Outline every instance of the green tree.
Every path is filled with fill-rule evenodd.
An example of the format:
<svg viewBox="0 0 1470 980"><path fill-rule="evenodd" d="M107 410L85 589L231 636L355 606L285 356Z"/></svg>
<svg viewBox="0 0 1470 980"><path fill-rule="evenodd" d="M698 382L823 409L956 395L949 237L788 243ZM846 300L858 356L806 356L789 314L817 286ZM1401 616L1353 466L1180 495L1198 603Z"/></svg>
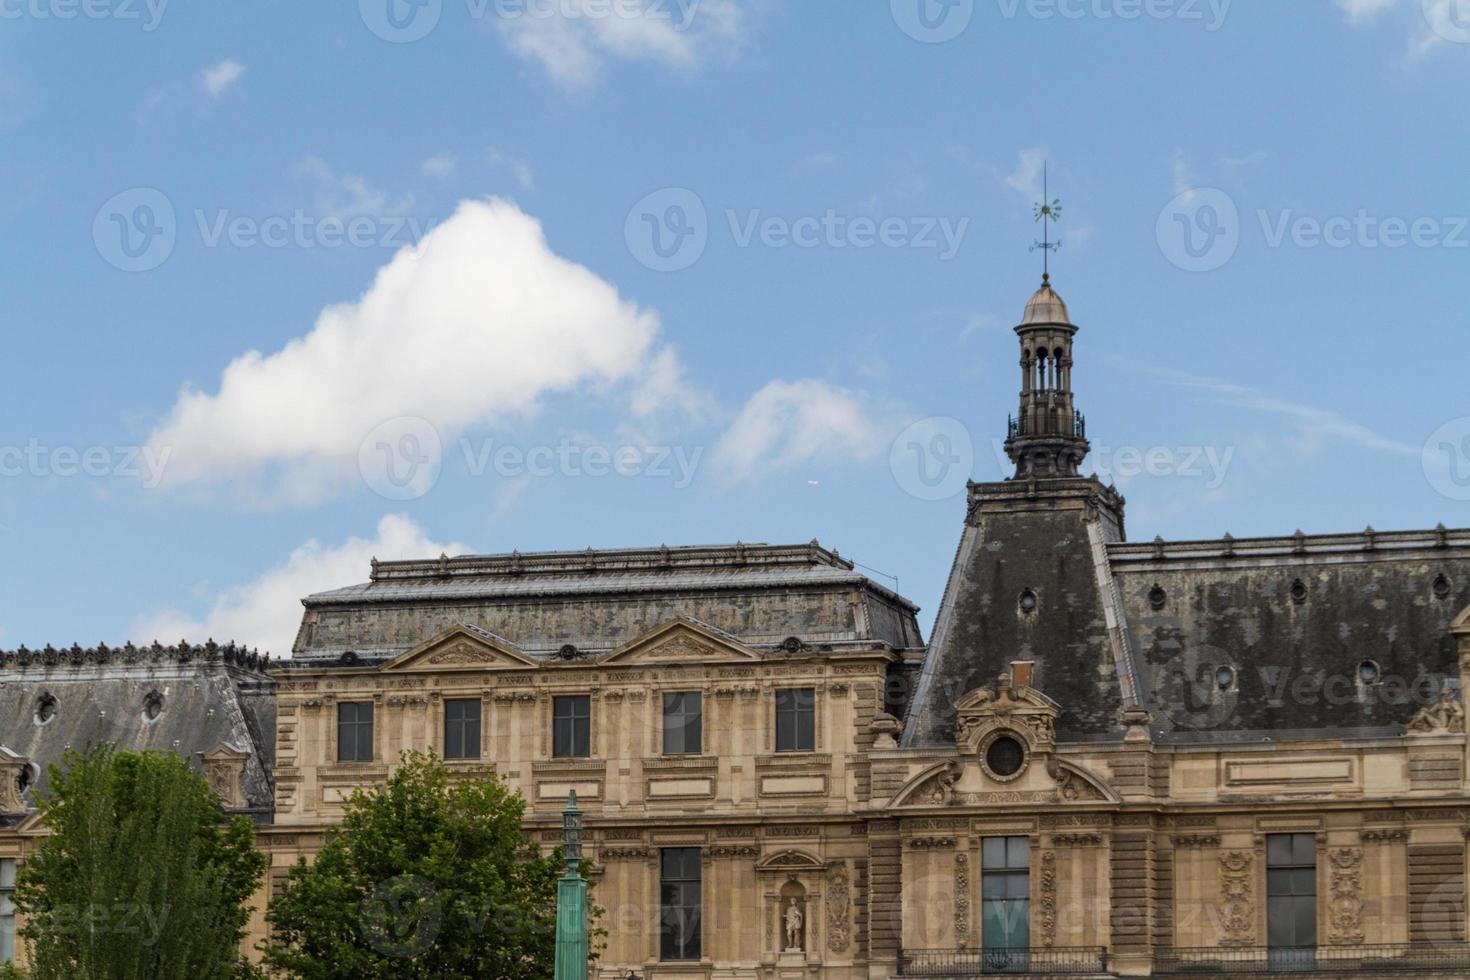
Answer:
<svg viewBox="0 0 1470 980"><path fill-rule="evenodd" d="M346 805L344 817L310 865L303 859L291 869L284 888L271 902L267 917L273 932L264 949L268 966L304 980L343 978L551 978L554 966L556 880L565 869L558 852L546 857L522 832L525 801L498 778L455 777L435 755L409 752L385 784L355 792Z"/></svg>
<svg viewBox="0 0 1470 980"><path fill-rule="evenodd" d="M254 847L251 823L242 816L226 822L207 783L174 754L119 752L108 746L92 746L82 752L71 751L49 769L49 790L40 806L48 833L17 876L16 906L25 918L21 934L30 943L29 977L33 980L152 980L163 976L220 980L252 974L240 951L251 908L246 904L258 886L268 860Z"/></svg>

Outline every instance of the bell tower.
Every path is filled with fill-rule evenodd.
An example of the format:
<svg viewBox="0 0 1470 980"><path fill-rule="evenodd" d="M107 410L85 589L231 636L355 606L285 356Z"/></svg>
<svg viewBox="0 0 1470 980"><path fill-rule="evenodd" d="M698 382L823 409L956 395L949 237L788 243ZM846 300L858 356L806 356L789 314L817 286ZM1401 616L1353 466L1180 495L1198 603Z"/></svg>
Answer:
<svg viewBox="0 0 1470 980"><path fill-rule="evenodd" d="M1066 305L1050 284L1049 257L1061 244L1050 240L1050 222L1060 219L1061 201L1046 201L1036 207L1037 220L1044 224L1044 238L1033 247L1044 252L1045 261L1042 285L1028 303L1021 323L1014 329L1020 341L1022 378L1019 413L1009 419L1005 449L1016 466L1015 480L1077 478L1080 466L1089 451L1083 415L1077 411L1072 390L1073 340L1079 328L1071 323Z"/></svg>

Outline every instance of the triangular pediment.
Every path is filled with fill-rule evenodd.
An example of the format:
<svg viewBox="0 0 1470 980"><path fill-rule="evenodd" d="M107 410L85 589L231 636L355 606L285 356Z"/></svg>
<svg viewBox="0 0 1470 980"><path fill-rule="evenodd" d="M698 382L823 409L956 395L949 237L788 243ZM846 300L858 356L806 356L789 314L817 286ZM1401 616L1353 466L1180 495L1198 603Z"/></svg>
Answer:
<svg viewBox="0 0 1470 980"><path fill-rule="evenodd" d="M380 668L384 672L419 672L453 670L521 670L540 667L539 663L508 641L485 630L467 626L460 626L451 629L408 651Z"/></svg>
<svg viewBox="0 0 1470 980"><path fill-rule="evenodd" d="M676 664L748 662L760 659L758 655L746 648L731 635L684 617L679 616L602 657L601 663L636 664Z"/></svg>
<svg viewBox="0 0 1470 980"><path fill-rule="evenodd" d="M1470 608L1466 608L1451 624L1450 631L1452 634L1465 636L1470 634Z"/></svg>
<svg viewBox="0 0 1470 980"><path fill-rule="evenodd" d="M206 761L237 761L250 758L251 753L237 749L228 743L220 742L213 747L201 753L201 758Z"/></svg>

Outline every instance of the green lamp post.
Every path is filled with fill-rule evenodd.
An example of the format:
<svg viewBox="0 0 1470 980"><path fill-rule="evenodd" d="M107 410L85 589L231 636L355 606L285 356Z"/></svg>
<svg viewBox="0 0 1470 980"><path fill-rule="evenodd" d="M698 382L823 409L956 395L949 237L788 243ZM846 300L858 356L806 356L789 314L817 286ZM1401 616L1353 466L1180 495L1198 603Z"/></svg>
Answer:
<svg viewBox="0 0 1470 980"><path fill-rule="evenodd" d="M589 965L589 944L587 883L581 875L582 849L582 811L577 807L576 792L571 791L564 815L566 873L559 880L557 898L557 923L554 980L587 980Z"/></svg>

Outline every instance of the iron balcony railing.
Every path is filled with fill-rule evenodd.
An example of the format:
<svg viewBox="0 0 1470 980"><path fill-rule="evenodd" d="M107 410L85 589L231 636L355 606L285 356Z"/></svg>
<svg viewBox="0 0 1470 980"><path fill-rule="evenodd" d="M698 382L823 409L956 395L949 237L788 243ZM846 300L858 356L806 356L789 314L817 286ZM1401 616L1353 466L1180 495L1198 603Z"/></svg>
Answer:
<svg viewBox="0 0 1470 980"><path fill-rule="evenodd" d="M1094 975L1108 971L1108 951L1101 947L904 950L899 955L899 975L909 977L969 977L986 975L1025 974L1038 975Z"/></svg>
<svg viewBox="0 0 1470 980"><path fill-rule="evenodd" d="M1008 417L1008 438L1014 439L1024 436L1048 436L1067 435L1070 429L1071 438L1086 439L1086 421L1083 412L1071 413L1070 422L1067 413L1054 414L1028 415L1024 414L1020 417Z"/></svg>
<svg viewBox="0 0 1470 980"><path fill-rule="evenodd" d="M1400 972L1434 970L1470 970L1470 943L1415 943L1291 948L1242 947L1173 948L1161 950L1155 957L1155 975L1210 975L1227 977L1323 971L1335 974L1359 972L1373 976L1391 975Z"/></svg>

